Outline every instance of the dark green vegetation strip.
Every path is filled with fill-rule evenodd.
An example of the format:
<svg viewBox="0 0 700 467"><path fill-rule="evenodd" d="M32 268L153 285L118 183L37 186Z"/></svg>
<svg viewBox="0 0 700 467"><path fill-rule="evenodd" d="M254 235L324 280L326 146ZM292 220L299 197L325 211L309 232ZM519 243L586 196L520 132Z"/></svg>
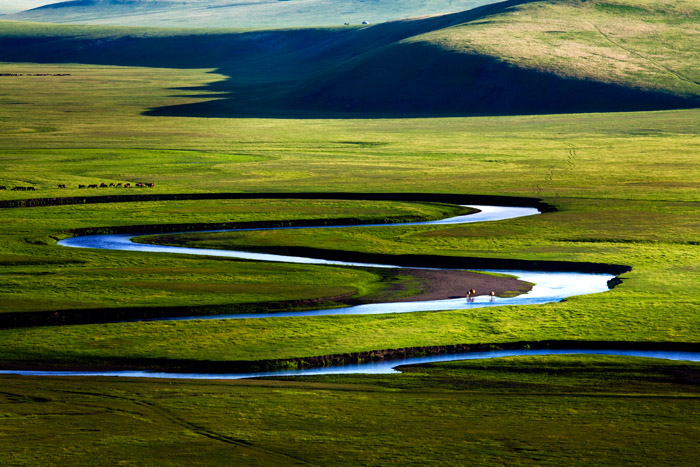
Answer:
<svg viewBox="0 0 700 467"><path fill-rule="evenodd" d="M386 193L310 192L305 193L291 192L269 192L267 193L201 193L118 195L74 197L36 198L0 200L0 208L17 208L87 204L94 204L128 202L214 200L224 199L231 200L266 199L299 199L322 200L360 200L422 202L458 204L464 205L469 204L534 207L543 212L550 212L556 209L540 199L527 197L486 195L435 193Z"/></svg>
<svg viewBox="0 0 700 467"><path fill-rule="evenodd" d="M435 255L403 254L399 255L364 253L353 251L328 250L306 247L280 247L266 246L248 250L273 254L297 256L343 261L352 261L381 264L392 264L404 267L411 267L418 268L423 267L467 270L472 269L493 269L539 271L596 273L618 275L632 270L631 266L585 262L580 262L529 260L521 260L497 258L485 258L461 256L455 257ZM135 239L142 243L184 246L197 241L207 241L207 233L197 237L197 233L186 235L160 235ZM619 280L613 283L618 284Z"/></svg>
<svg viewBox="0 0 700 467"><path fill-rule="evenodd" d="M4 449L0 453L1 463L62 464L123 463L168 465L172 463L262 465L428 465L561 464L602 465L694 465L700 453L698 447L700 399L698 391L700 364L602 356L558 356L460 362L403 369L404 374L372 376L354 375L266 381L158 381L106 378L27 378L7 376L0 378L0 410L3 414Z"/></svg>
<svg viewBox="0 0 700 467"><path fill-rule="evenodd" d="M505 350L565 350L570 349L615 351L622 350L700 352L700 343L607 341L563 340L545 340L490 343L471 343L369 350L365 351L282 359L226 360L217 359L195 360L174 358L75 356L62 359L44 359L38 358L30 360L0 360L0 369L20 370L77 371L99 371L122 370L167 372L178 373L193 373L232 374L320 368L386 361L408 358L463 353Z"/></svg>

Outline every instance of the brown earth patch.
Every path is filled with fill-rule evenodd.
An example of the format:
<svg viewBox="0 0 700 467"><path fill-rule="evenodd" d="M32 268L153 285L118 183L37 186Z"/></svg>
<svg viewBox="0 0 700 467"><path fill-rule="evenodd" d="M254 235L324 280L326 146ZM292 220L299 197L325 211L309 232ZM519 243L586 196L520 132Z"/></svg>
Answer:
<svg viewBox="0 0 700 467"><path fill-rule="evenodd" d="M363 303L389 302L424 301L466 297L470 289L476 290L476 295L489 295L492 291L498 296L508 296L527 292L531 289L532 284L509 277L499 277L462 270L405 269L397 271L387 280L395 282L381 293L371 295L362 298Z"/></svg>

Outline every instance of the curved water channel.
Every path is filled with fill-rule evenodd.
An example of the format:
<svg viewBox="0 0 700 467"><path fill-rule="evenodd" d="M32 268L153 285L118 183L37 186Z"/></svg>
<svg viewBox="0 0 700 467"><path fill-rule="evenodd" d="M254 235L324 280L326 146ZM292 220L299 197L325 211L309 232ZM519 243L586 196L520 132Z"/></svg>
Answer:
<svg viewBox="0 0 700 467"><path fill-rule="evenodd" d="M493 270L498 272L516 276L522 280L535 283L531 291L518 297L504 298L477 297L472 301L467 301L463 298L431 301L373 304L335 309L263 314L216 315L208 317L173 318L168 319L235 319L276 318L303 316L397 313L462 309L475 307L548 303L558 301L570 296L602 292L608 289L607 282L615 276L608 274L593 274L569 272L539 272L533 271ZM155 372L147 371L30 371L0 370L0 374L13 374L35 376L109 376L163 378L211 379L236 379L262 377L340 374L383 374L396 372L395 367L404 365L515 356L570 354L598 354L660 358L672 360L700 361L700 352L674 352L669 351L574 349L530 349L459 353L379 361L359 364L306 369L251 373L224 374ZM397 268L401 266L379 264L346 262L311 258L224 250L189 248L134 243L132 240L140 235L119 234L82 236L63 240L58 245L69 247L217 256L254 260L310 264L388 268ZM502 220L539 214L536 208L469 205L468 207L479 209L478 213L435 221L397 224L385 224L309 227L290 227L263 229L232 229L208 231L213 232L240 230L275 230L280 229L362 227L456 224Z"/></svg>
<svg viewBox="0 0 700 467"><path fill-rule="evenodd" d="M9 374L28 376L79 376L90 377L99 376L118 377L151 378L194 379L208 380L221 379L226 380L269 377L327 375L350 374L385 374L400 373L396 366L468 360L486 359L519 356L567 355L576 354L586 354L607 355L654 358L681 361L700 361L700 352L636 350L561 349L560 349L521 349L517 350L498 350L483 352L468 352L386 360L354 364L292 370L281 370L265 372L239 373L183 373L144 371L48 371L24 370L0 370L0 375Z"/></svg>
<svg viewBox="0 0 700 467"><path fill-rule="evenodd" d="M468 301L464 298L424 301L368 304L341 308L287 312L238 314L168 318L158 318L158 320L227 319L282 318L287 317L405 313L424 311L441 311L491 306L544 304L559 301L570 296L597 293L608 290L608 282L614 275L570 272L549 272L506 270L481 270L476 271L510 274L535 285L528 293L508 298L479 296ZM401 268L395 265L337 261L313 258L227 250L179 247L134 243L133 239L144 235L122 234L106 234L74 237L57 242L60 246L86 248L215 256L262 261L325 265L383 268ZM391 224L379 224L344 226L290 227L259 229L230 229L206 231L213 232L295 229L383 227L458 224L504 220L539 214L537 208L469 205L465 207L479 209L477 213L433 221Z"/></svg>

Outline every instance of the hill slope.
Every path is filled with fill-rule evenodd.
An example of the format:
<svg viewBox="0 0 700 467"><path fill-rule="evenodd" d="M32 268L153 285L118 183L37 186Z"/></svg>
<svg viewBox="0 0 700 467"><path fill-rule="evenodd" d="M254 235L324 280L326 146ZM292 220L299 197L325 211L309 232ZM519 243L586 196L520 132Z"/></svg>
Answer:
<svg viewBox="0 0 700 467"><path fill-rule="evenodd" d="M700 106L700 69L695 56L700 47L700 1L601 0L525 1L514 0L453 14L396 21L360 28L266 30L254 31L127 28L1 23L0 61L68 62L142 66L216 68L229 79L212 84L206 89L222 93L220 100L187 106L153 109L152 114L215 116L242 115L327 115L334 113L422 115L447 114L501 114L644 110Z"/></svg>
<svg viewBox="0 0 700 467"><path fill-rule="evenodd" d="M493 0L316 0L294 1L270 0L70 0L8 15L7 19L27 21L113 25L147 26L263 28L302 27L351 24L359 24L365 20L374 24L412 16L443 14L470 9L497 1Z"/></svg>
<svg viewBox="0 0 700 467"><path fill-rule="evenodd" d="M696 105L700 90L700 66L696 59L700 44L700 1L681 2L632 0L599 1L544 1L521 4L509 2L482 9L483 15L458 25L433 31L373 51L317 76L298 86L287 96L293 105L328 110L459 112L466 109L473 113L514 113L633 110L681 105L683 100Z"/></svg>

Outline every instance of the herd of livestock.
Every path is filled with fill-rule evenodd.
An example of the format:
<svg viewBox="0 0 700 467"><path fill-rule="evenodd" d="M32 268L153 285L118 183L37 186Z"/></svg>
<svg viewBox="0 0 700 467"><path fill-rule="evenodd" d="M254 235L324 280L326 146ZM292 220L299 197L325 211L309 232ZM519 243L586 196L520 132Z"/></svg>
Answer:
<svg viewBox="0 0 700 467"><path fill-rule="evenodd" d="M80 189L87 189L108 188L112 187L121 188L133 188L131 183L110 183L108 184L103 182L99 184L91 184L87 185L79 184L78 187ZM9 189L12 191L35 191L35 187L31 186L16 186ZM148 183L135 183L133 186L138 188L149 187L151 188L155 186L155 183L150 182ZM57 187L63 189L67 188L65 184L58 184ZM8 187L0 185L0 190L8 190Z"/></svg>

